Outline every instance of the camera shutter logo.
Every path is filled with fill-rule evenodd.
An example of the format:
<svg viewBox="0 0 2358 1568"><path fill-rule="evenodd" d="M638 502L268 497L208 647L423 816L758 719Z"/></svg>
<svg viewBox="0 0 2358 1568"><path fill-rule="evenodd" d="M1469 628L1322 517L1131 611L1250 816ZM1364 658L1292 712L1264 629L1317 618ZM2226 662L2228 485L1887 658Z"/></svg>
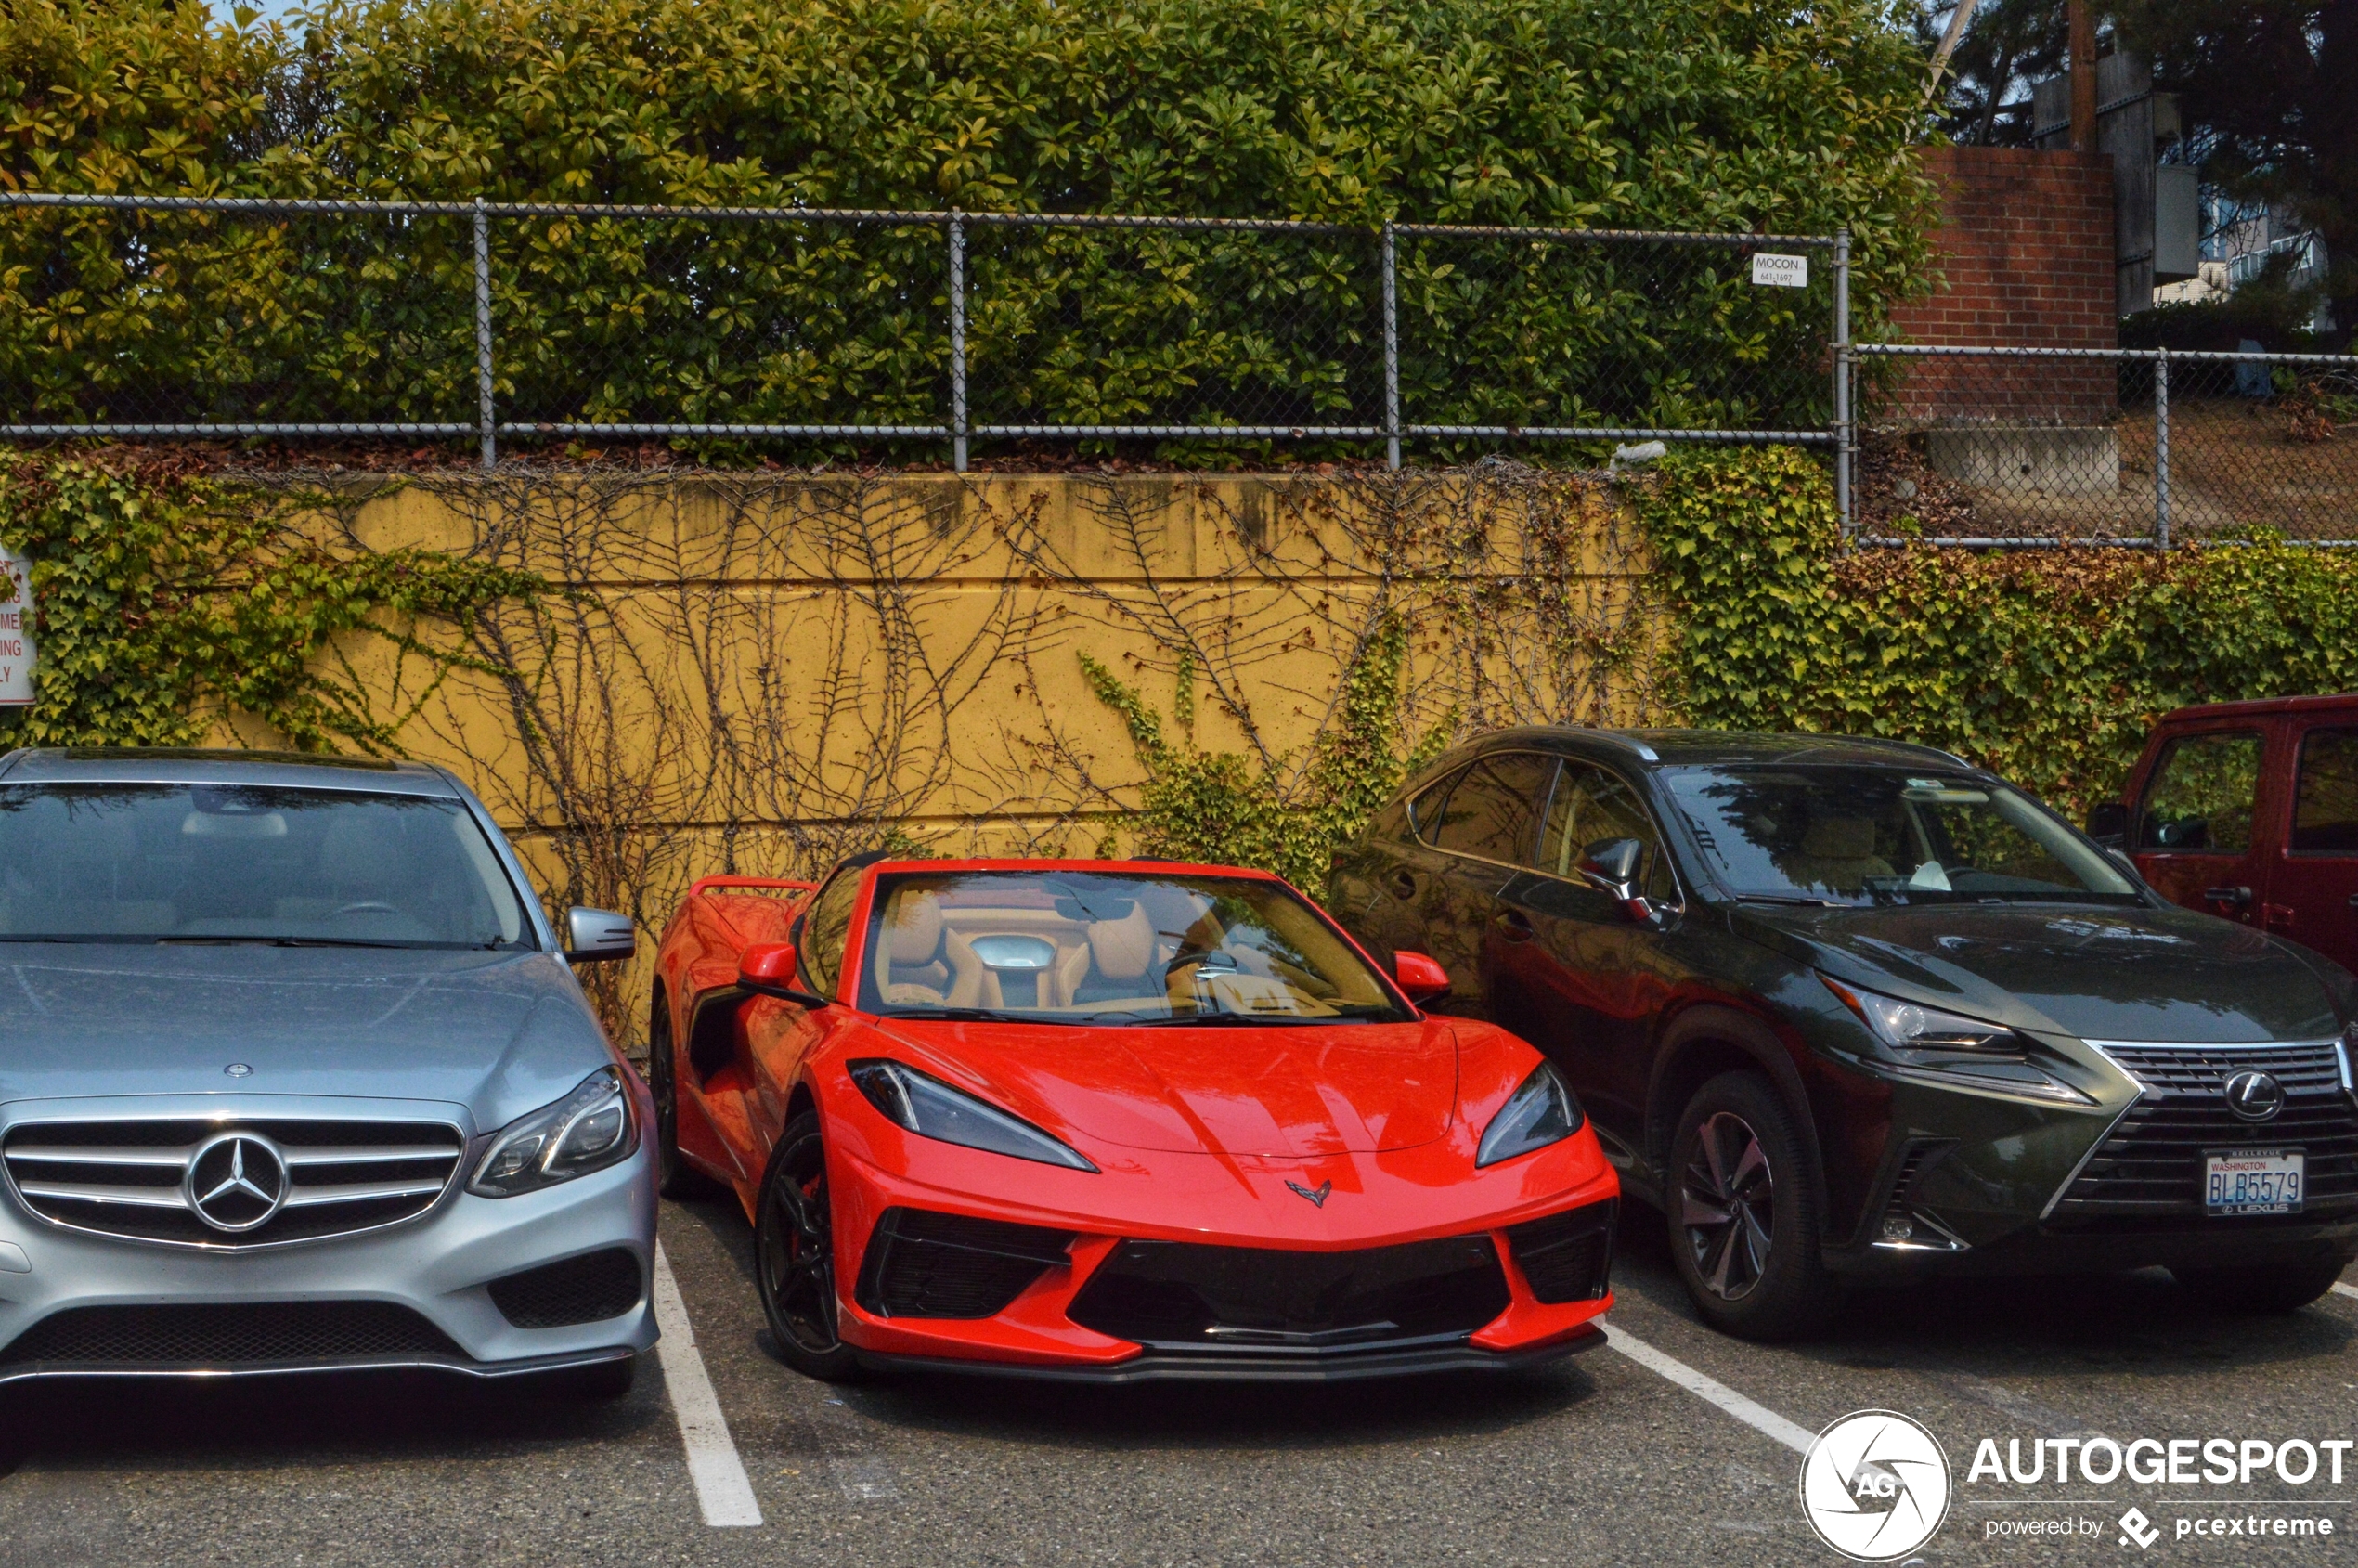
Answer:
<svg viewBox="0 0 2358 1568"><path fill-rule="evenodd" d="M1950 1474L1945 1454L1929 1431L1910 1418L1886 1410L1859 1411L1832 1423L1819 1434L1803 1461L1799 1496L1805 1516L1821 1539L1838 1552L1858 1562L1897 1561L1918 1549L1938 1530L1951 1503Z"/></svg>

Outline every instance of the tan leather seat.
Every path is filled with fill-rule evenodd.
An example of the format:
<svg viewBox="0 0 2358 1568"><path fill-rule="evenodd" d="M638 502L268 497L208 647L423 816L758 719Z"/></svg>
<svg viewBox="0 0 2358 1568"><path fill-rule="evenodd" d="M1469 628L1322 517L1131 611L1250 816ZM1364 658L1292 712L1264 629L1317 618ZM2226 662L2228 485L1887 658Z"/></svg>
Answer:
<svg viewBox="0 0 2358 1568"><path fill-rule="evenodd" d="M1781 868L1799 886L1846 893L1861 892L1868 878L1896 875L1890 863L1875 853L1876 824L1872 818L1845 816L1814 816L1803 836L1800 854L1783 859Z"/></svg>
<svg viewBox="0 0 2358 1568"><path fill-rule="evenodd" d="M945 1000L944 984L951 978L951 969L940 961L945 931L939 901L931 891L919 891L895 898L880 927L874 975L879 994L887 1004L941 1004Z"/></svg>

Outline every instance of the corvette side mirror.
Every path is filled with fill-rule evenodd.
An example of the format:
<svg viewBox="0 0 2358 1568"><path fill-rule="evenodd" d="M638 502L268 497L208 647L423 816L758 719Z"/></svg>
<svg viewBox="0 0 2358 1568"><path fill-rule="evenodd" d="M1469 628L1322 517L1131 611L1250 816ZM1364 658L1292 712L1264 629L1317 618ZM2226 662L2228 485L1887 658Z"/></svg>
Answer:
<svg viewBox="0 0 2358 1568"><path fill-rule="evenodd" d="M1448 992L1451 986L1450 978L1440 964L1426 954L1406 951L1394 952L1393 965L1395 980L1408 999L1420 1006L1427 1001Z"/></svg>
<svg viewBox="0 0 2358 1568"><path fill-rule="evenodd" d="M577 905L567 910L564 959L573 964L629 960L636 952L635 923L628 915Z"/></svg>
<svg viewBox="0 0 2358 1568"><path fill-rule="evenodd" d="M814 1008L828 1005L827 999L797 988L795 983L798 974L798 953L793 942L778 942L750 946L741 954L737 983L746 991L796 1003L800 1005Z"/></svg>

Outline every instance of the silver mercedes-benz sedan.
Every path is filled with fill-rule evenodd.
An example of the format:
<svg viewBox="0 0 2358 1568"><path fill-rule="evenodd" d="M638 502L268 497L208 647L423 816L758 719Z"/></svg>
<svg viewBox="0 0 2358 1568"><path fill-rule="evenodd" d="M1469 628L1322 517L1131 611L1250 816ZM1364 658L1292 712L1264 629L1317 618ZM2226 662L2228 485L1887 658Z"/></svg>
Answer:
<svg viewBox="0 0 2358 1568"><path fill-rule="evenodd" d="M656 1335L650 1302L656 1197L645 1087L606 1040L568 965L630 955L630 923L602 911L572 910L563 940L550 927L515 853L466 787L430 765L234 752L41 750L0 757L0 1383L55 1375L273 1373L391 1367L427 1367L617 1396Z"/></svg>

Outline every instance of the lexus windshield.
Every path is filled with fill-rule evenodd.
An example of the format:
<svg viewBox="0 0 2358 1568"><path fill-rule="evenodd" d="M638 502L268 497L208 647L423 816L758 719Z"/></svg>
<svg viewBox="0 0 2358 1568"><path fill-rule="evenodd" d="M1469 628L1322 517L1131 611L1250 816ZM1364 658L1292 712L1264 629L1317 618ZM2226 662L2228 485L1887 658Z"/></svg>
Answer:
<svg viewBox="0 0 2358 1568"><path fill-rule="evenodd" d="M865 944L860 997L864 1010L894 1016L994 1017L1064 1023L1152 1023L1406 1021L1412 1017L1352 944L1288 889L1270 881L1207 875L1076 872L978 871L880 875Z"/></svg>
<svg viewBox="0 0 2358 1568"><path fill-rule="evenodd" d="M136 784L0 786L0 940L281 942L295 945L480 948L534 944L525 907L486 836L458 801L395 794L242 785Z"/></svg>
<svg viewBox="0 0 2358 1568"><path fill-rule="evenodd" d="M1718 880L1742 900L1857 905L2008 901L2137 902L2133 885L2105 857L2026 796L1998 784L1955 775L1871 767L1761 765L1667 771L1665 779Z"/></svg>

